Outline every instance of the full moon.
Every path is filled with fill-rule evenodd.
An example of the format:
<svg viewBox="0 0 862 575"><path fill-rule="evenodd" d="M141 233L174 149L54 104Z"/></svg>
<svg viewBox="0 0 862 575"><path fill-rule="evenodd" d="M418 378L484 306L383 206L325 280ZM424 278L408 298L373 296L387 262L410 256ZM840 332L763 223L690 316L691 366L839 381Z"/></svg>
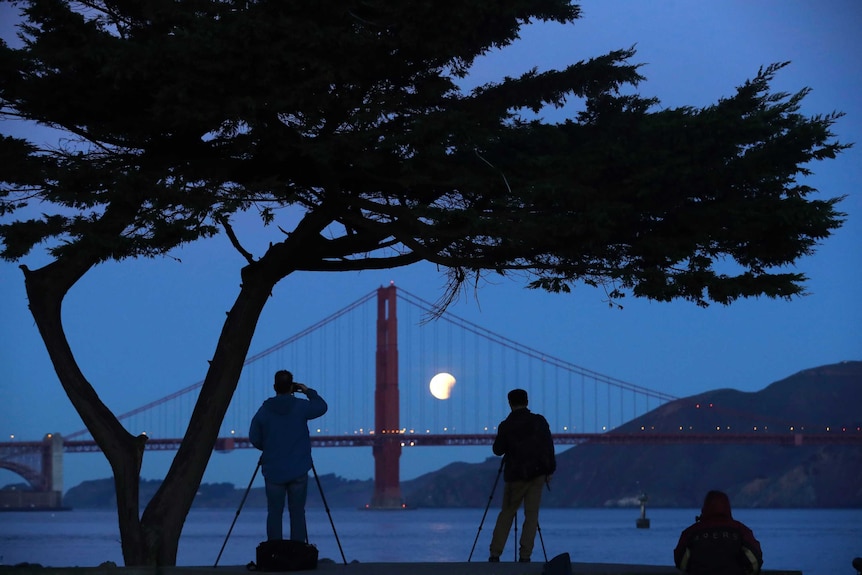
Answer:
<svg viewBox="0 0 862 575"><path fill-rule="evenodd" d="M431 394L436 398L442 400L449 399L452 387L456 384L456 379L449 373L442 372L437 374L430 380L429 387Z"/></svg>

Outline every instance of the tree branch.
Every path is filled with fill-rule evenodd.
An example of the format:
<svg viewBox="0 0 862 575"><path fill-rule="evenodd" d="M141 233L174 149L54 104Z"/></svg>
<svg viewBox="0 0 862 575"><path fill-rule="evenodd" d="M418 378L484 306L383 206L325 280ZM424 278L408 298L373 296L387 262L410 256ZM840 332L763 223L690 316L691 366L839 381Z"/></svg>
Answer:
<svg viewBox="0 0 862 575"><path fill-rule="evenodd" d="M222 225L231 243L234 247L246 260L250 264L255 262L253 255L242 247L238 239L226 217L220 216L216 218L218 223Z"/></svg>

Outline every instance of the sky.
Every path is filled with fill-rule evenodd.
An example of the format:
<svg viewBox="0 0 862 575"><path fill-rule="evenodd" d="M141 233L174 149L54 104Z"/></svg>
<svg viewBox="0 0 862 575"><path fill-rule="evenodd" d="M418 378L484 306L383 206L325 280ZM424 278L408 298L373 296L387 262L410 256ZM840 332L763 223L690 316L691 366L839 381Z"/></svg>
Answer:
<svg viewBox="0 0 862 575"><path fill-rule="evenodd" d="M572 294L552 294L526 289L518 278L489 280L454 303L450 311L488 329L581 366L638 385L682 397L720 388L756 391L807 368L862 358L862 193L862 34L862 4L855 0L712 0L585 0L582 18L573 25L537 25L524 29L518 44L478 61L471 82L480 83L531 69L556 67L634 45L646 80L639 87L640 94L658 97L664 107L711 105L771 63L791 61L777 76L773 89L792 92L811 87L801 111L809 115L845 112L833 129L841 142L857 144L834 160L817 163L808 181L825 198L847 195L838 208L848 215L845 225L796 266L809 277L808 295L791 301L754 299L703 309L687 302L658 303L628 298L622 310L609 308L601 291L579 285ZM119 414L202 379L225 316L237 294L242 258L222 236L177 250L170 258L104 264L88 273L66 297L63 313L67 334L84 372L106 404ZM0 262L0 439L38 440L46 433L80 430L82 423L62 391L29 312L18 263ZM260 320L250 353L260 352L389 281L426 300L435 302L443 292L446 278L432 266L424 264L388 271L292 274L278 285ZM486 448L430 448L401 457L401 478L407 480L456 460L480 461L491 454ZM316 470L359 479L371 478L374 470L370 449L316 449ZM244 487L253 472L256 454L214 455L203 481L228 481ZM110 477L110 469L101 454L65 456L65 488L84 480ZM172 454L147 452L142 477L159 479ZM3 38L10 38L11 7L0 4ZM47 262L45 254L36 251L20 262L34 269ZM0 469L0 486L21 481L11 472ZM23 127L4 125L3 130L21 133Z"/></svg>

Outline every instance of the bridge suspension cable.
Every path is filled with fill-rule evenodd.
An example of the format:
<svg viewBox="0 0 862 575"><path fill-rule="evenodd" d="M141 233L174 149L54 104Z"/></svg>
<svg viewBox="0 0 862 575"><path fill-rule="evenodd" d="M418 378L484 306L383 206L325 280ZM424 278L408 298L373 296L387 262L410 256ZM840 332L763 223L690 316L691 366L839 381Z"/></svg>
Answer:
<svg viewBox="0 0 862 575"><path fill-rule="evenodd" d="M431 316L436 316L443 320L514 351L547 364L575 373L623 390L632 391L644 396L657 399L663 402L678 399L678 397L617 379L583 367L559 358L549 355L489 330L447 311L439 312L439 307L403 289L399 289L398 298L421 309Z"/></svg>

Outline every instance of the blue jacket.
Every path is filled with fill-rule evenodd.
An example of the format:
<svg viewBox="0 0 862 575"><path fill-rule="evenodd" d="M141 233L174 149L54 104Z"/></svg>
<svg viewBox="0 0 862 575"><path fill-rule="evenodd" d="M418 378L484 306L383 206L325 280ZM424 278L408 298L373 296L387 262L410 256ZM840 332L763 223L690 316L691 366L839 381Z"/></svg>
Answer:
<svg viewBox="0 0 862 575"><path fill-rule="evenodd" d="M307 421L321 416L326 413L328 406L315 390L310 388L306 390L307 400L288 394L277 395L265 401L252 419L249 432L249 439L254 446L262 451L261 462L262 472L266 480L275 483L285 483L308 473L312 466L310 438Z"/></svg>

